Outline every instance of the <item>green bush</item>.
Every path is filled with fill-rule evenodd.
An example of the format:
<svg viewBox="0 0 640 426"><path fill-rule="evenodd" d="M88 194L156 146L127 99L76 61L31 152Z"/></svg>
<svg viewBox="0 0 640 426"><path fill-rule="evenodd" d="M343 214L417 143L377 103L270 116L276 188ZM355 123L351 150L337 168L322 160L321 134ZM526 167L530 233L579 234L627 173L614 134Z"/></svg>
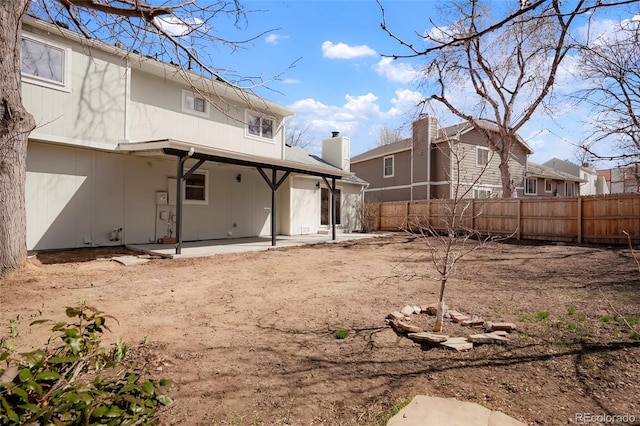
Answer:
<svg viewBox="0 0 640 426"><path fill-rule="evenodd" d="M156 413L159 407L173 403L170 398L160 393L161 388L170 384L167 380L154 381L142 379L142 372L122 364L122 360L126 355L126 347L120 342L112 351L100 346L100 337L105 329L110 331L106 323L107 319L116 319L82 303L79 307L66 307L66 316L72 320L56 323L52 328L52 334L45 348L26 353L18 353L14 350L11 338L0 340L0 425L15 425L29 423L44 425L136 425L157 423ZM12 322L12 337L18 335ZM30 325L44 323L48 320L37 320Z"/></svg>

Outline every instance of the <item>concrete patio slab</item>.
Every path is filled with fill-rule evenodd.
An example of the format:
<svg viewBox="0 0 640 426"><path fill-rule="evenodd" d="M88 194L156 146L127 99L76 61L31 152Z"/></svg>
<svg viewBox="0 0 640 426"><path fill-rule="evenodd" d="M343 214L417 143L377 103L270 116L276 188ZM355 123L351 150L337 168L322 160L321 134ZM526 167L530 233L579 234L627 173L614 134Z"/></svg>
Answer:
<svg viewBox="0 0 640 426"><path fill-rule="evenodd" d="M268 250L276 248L300 246L327 243L335 243L383 236L385 234L338 233L334 242L330 234L316 234L292 236L277 236L275 248L271 244L271 237L257 237L183 242L180 256L175 254L175 245L149 244L126 245L129 249L167 258L205 257L229 253L237 253Z"/></svg>
<svg viewBox="0 0 640 426"><path fill-rule="evenodd" d="M432 397L420 395L413 398L411 402L388 421L387 426L512 426L526 426L525 424L497 411L493 411L487 408L474 403L459 401L453 398Z"/></svg>

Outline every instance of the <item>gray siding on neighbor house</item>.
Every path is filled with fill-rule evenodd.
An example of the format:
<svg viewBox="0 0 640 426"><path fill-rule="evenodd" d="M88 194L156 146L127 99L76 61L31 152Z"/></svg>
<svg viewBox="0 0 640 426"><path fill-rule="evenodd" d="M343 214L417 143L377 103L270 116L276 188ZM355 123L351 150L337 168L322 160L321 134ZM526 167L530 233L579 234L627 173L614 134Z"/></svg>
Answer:
<svg viewBox="0 0 640 426"><path fill-rule="evenodd" d="M385 189L383 188L375 190L365 192L365 202L376 202L399 201L404 201L409 200L411 196L410 188L406 188L392 189Z"/></svg>
<svg viewBox="0 0 640 426"><path fill-rule="evenodd" d="M410 150L404 151L351 164L351 171L368 183L370 189L377 188L410 185L411 181L411 154ZM384 177L384 158L390 156L394 158L394 172L392 177Z"/></svg>

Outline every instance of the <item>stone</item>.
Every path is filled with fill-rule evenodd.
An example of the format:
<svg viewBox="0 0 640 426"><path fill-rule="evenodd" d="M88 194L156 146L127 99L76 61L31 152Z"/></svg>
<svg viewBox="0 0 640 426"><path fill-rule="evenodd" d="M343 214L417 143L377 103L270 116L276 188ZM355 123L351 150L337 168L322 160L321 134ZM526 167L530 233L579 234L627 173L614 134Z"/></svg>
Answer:
<svg viewBox="0 0 640 426"><path fill-rule="evenodd" d="M489 332L499 330L508 331L512 331L516 329L516 327L514 323L501 322L485 322L484 326L485 330Z"/></svg>
<svg viewBox="0 0 640 426"><path fill-rule="evenodd" d="M457 351L463 351L468 350L473 348L473 343L468 341L466 337L455 337L447 340L447 341L440 343L443 346L453 349Z"/></svg>
<svg viewBox="0 0 640 426"><path fill-rule="evenodd" d="M424 331L423 329L417 326L409 324L405 322L401 321L393 321L392 320L391 325L397 332L406 333L419 333Z"/></svg>
<svg viewBox="0 0 640 426"><path fill-rule="evenodd" d="M486 344L499 343L503 343L509 341L509 339L505 337L492 333L482 333L480 334L476 334L468 336L468 340L473 343L481 343Z"/></svg>
<svg viewBox="0 0 640 426"><path fill-rule="evenodd" d="M460 401L450 398L446 398L418 395L413 398L411 402L388 421L387 426L410 426L443 425L486 426L524 426L526 425L498 411L492 411L475 403Z"/></svg>
<svg viewBox="0 0 640 426"><path fill-rule="evenodd" d="M424 342L435 343L440 343L446 341L450 339L450 337L446 335L442 335L426 332L420 332L418 333L410 333L406 336L413 340Z"/></svg>
<svg viewBox="0 0 640 426"><path fill-rule="evenodd" d="M402 307L401 313L406 316L409 316L413 314L414 312L413 306L407 305L403 308Z"/></svg>
<svg viewBox="0 0 640 426"><path fill-rule="evenodd" d="M484 321L480 319L476 316L472 316L471 318L463 321L462 324L464 326L476 327L480 327L484 325Z"/></svg>
<svg viewBox="0 0 640 426"><path fill-rule="evenodd" d="M418 306L413 306L413 313L418 314L422 313L421 312L421 308Z"/></svg>
<svg viewBox="0 0 640 426"><path fill-rule="evenodd" d="M437 303L434 304L424 305L421 308L421 312L430 315L435 316L437 313ZM445 313L448 309L448 307L446 304L444 308Z"/></svg>
<svg viewBox="0 0 640 426"><path fill-rule="evenodd" d="M403 320L405 316L401 313L397 311L392 311L394 312L389 313L387 317L388 318L395 320Z"/></svg>
<svg viewBox="0 0 640 426"><path fill-rule="evenodd" d="M452 321L456 323L461 323L465 321L470 319L470 317L466 315L462 314L458 315L452 315Z"/></svg>

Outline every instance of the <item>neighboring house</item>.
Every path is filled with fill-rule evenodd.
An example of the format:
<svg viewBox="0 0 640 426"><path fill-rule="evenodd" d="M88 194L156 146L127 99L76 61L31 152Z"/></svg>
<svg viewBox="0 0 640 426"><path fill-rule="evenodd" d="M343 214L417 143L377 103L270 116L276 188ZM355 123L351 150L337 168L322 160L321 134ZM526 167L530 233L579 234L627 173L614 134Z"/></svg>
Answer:
<svg viewBox="0 0 640 426"><path fill-rule="evenodd" d="M585 163L581 166L565 160L561 160L557 158L553 158L542 164L554 170L570 174L583 180L580 186L579 194L582 196L608 194L609 192L609 187L604 177L598 175L595 169L589 167Z"/></svg>
<svg viewBox="0 0 640 426"><path fill-rule="evenodd" d="M528 162L525 181L524 196L544 196L549 197L553 196L564 197L572 197L581 195L581 185L585 184L585 180L571 174L560 171L544 165Z"/></svg>
<svg viewBox="0 0 640 426"><path fill-rule="evenodd" d="M635 163L628 166L602 170L598 170L597 172L607 183L611 193L640 193L640 163Z"/></svg>
<svg viewBox="0 0 640 426"><path fill-rule="evenodd" d="M313 157L301 149L286 147L284 121L295 112L277 104L169 64L122 50L98 41L87 40L75 33L26 16L23 27L22 93L24 106L33 114L38 125L30 135L28 145L26 192L28 250L52 249L156 242L163 237L178 238L178 253L180 241L283 234L292 235L318 232L331 225L331 198L335 199L335 222L348 230L359 230L359 211L365 182L352 175L349 162L349 138L336 134L323 141L323 159ZM220 101L210 105L204 94Z"/></svg>
<svg viewBox="0 0 640 426"><path fill-rule="evenodd" d="M351 170L370 184L365 191L365 201L404 201L440 198L450 199L454 197L456 188L463 190L471 188L467 196L477 198L499 197L502 193L501 175L498 167L500 162L498 154L492 151L479 131L466 123L440 128L437 119L432 116L424 116L413 123L411 138L378 147L353 157L351 161ZM509 165L514 186L520 196L524 191L524 178L528 154L533 152L521 138L516 145ZM495 128L495 124L483 120L482 125L489 129Z"/></svg>

